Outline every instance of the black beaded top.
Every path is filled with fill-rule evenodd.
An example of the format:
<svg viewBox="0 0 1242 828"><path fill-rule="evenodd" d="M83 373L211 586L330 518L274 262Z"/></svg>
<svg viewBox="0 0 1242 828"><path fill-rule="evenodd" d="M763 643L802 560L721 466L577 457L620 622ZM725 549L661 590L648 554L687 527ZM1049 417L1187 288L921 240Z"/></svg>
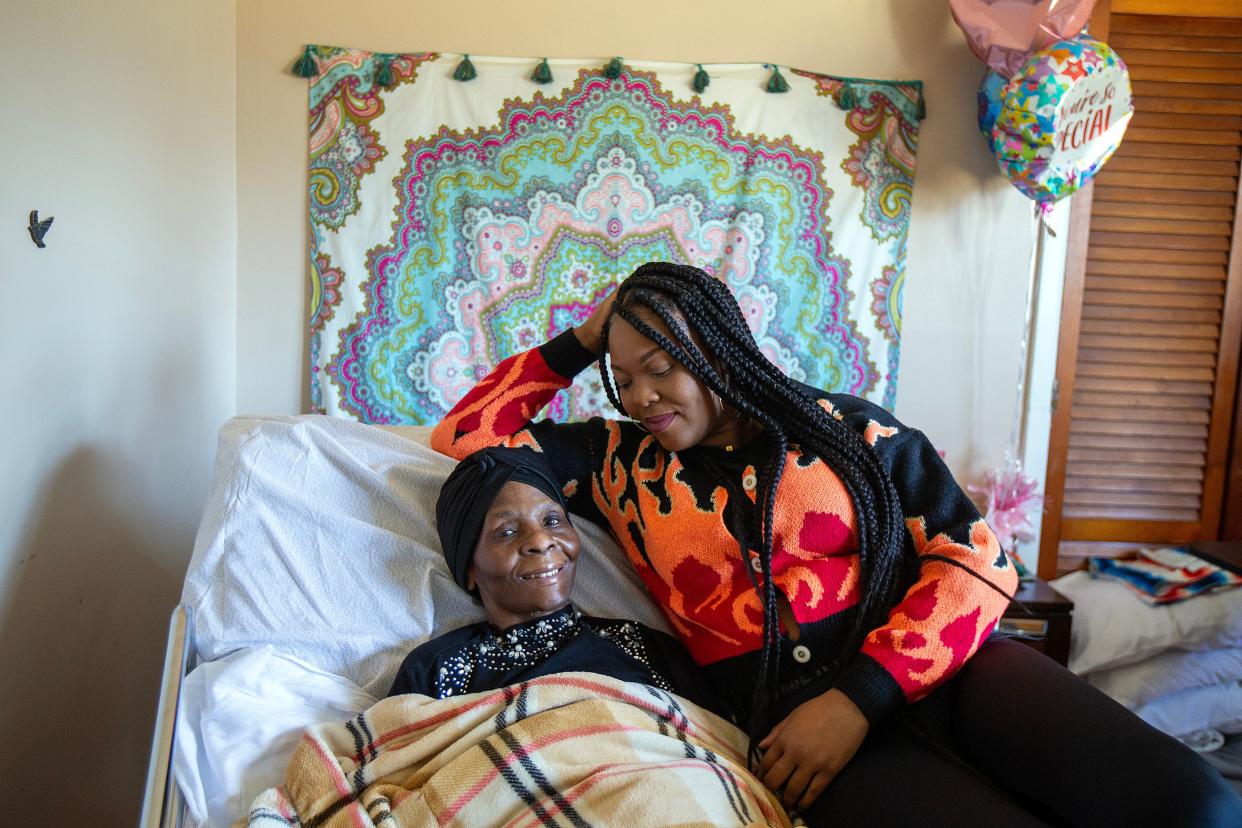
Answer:
<svg viewBox="0 0 1242 828"><path fill-rule="evenodd" d="M440 698L496 689L544 675L577 671L591 672L664 689L721 713L685 649L674 638L635 621L583 616L572 604L554 613L498 631L485 622L464 627L428 641L411 652L404 661L388 695L415 693Z"/></svg>

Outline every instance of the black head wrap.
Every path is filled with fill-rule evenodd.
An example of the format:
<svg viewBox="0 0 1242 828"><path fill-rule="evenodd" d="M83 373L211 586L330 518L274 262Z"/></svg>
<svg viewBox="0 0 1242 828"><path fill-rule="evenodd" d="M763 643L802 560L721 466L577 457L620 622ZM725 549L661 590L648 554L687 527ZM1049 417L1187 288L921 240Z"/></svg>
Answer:
<svg viewBox="0 0 1242 828"><path fill-rule="evenodd" d="M544 455L527 447L489 447L478 451L463 459L448 477L441 490L436 507L437 528L444 556L456 582L465 589L467 585L467 570L477 544L488 509L506 483L513 481L528 484L548 495L564 509L565 505L556 474Z"/></svg>

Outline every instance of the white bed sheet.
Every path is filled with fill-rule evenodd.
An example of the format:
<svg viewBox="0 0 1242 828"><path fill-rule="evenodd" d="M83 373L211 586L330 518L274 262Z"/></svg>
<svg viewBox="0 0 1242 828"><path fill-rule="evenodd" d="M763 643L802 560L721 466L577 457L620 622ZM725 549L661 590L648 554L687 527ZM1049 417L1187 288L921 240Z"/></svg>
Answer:
<svg viewBox="0 0 1242 828"><path fill-rule="evenodd" d="M1168 650L1137 663L1093 672L1087 676L1089 682L1124 705L1133 709L1161 697L1199 688L1242 680L1242 648L1231 647L1202 651Z"/></svg>
<svg viewBox="0 0 1242 828"><path fill-rule="evenodd" d="M245 816L253 799L265 789L283 784L284 772L295 745L308 726L341 722L370 707L377 700L349 681L282 654L269 645L237 651L220 660L198 666L186 679L178 712L178 731L173 758L175 775L185 801L189 828L230 826Z"/></svg>
<svg viewBox="0 0 1242 828"><path fill-rule="evenodd" d="M183 601L194 608L198 657L210 662L242 648L272 645L280 652L352 681L373 696L384 696L402 659L414 646L439 633L482 619L481 606L454 583L442 558L434 525L434 506L440 487L455 462L404 436L372 426L321 416L236 417L221 429L213 484L184 586ZM616 544L598 527L584 520L574 521L584 541L573 598L585 612L606 617L632 618L667 632L668 626Z"/></svg>
<svg viewBox="0 0 1242 828"><path fill-rule="evenodd" d="M1226 736L1242 733L1242 684L1233 681L1185 690L1157 698L1137 707L1134 712L1154 727L1170 735L1183 738L1207 730L1214 730Z"/></svg>

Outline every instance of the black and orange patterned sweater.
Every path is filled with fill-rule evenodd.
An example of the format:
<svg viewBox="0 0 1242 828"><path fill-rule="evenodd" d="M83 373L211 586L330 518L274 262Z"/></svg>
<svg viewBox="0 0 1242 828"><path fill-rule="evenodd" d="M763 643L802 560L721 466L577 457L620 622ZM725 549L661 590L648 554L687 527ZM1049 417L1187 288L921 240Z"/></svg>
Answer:
<svg viewBox="0 0 1242 828"><path fill-rule="evenodd" d="M707 671L742 722L748 718L762 638L762 606L745 567L758 568L755 550L745 562L730 527L752 534L757 465L769 453L761 436L731 452L702 446L670 453L636 423L598 418L567 424L531 420L577 374L594 363L594 356L569 330L540 347L506 359L459 402L433 432L432 447L459 459L488 444L529 445L546 453L561 476L569 510L609 528L696 662ZM918 700L952 675L995 627L1008 602L967 570L930 556L951 558L1012 595L1018 579L995 537L926 438L867 401L849 395L815 392L826 411L856 428L881 457L899 492L908 531L906 542L921 559L917 578L883 625L867 635L860 652L831 680L832 662L853 619L859 599L859 566L854 509L842 481L824 462L793 449L788 454L775 508L772 573L798 624L796 643L782 629L777 717L833 686L843 691L872 722L904 703Z"/></svg>

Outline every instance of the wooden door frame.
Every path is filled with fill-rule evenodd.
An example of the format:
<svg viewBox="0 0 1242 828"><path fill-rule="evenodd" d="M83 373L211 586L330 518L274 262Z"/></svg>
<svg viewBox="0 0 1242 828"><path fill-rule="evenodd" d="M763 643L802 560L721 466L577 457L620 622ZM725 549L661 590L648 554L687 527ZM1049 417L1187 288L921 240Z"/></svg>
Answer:
<svg viewBox="0 0 1242 828"><path fill-rule="evenodd" d="M1242 347L1242 330L1239 335L1231 338L1232 371L1230 375L1233 383L1228 400L1233 407L1232 427L1223 442L1229 445L1222 446L1219 472L1224 490L1220 506L1218 539L1242 540L1242 405L1239 396L1242 380L1239 352ZM1242 161L1240 161L1239 176L1239 198L1235 199L1235 213L1230 255L1227 267L1226 310L1232 308L1236 314L1240 311L1234 307L1242 297L1242 287L1237 284L1242 278ZM1213 406L1222 402L1218 395ZM1218 376L1222 373L1218 362ZM1222 318L1222 330L1226 322ZM1226 452L1228 463L1225 467Z"/></svg>
<svg viewBox="0 0 1242 828"><path fill-rule="evenodd" d="M1222 307L1210 425L1207 441L1202 492L1218 491L1219 495L1202 499L1199 523L1170 532L1173 524L1162 525L1166 542L1184 542L1242 535L1242 406L1237 405L1242 337L1237 334L1242 328L1242 209L1235 195L1235 213ZM1057 575L1063 520L1063 508L1070 425L1077 365L1094 184L1088 184L1072 201L1056 373L1057 393L1050 431L1045 490L1045 512L1041 530L1038 573L1044 579ZM1100 0L1091 16L1090 31L1101 40L1107 40L1111 13L1242 18L1242 0L1204 0L1188 10L1176 0ZM1102 519L1098 523L1102 531L1115 521ZM1131 529L1143 525L1138 521L1125 521ZM1075 521L1081 527L1095 521ZM1242 183L1242 166L1237 179Z"/></svg>

